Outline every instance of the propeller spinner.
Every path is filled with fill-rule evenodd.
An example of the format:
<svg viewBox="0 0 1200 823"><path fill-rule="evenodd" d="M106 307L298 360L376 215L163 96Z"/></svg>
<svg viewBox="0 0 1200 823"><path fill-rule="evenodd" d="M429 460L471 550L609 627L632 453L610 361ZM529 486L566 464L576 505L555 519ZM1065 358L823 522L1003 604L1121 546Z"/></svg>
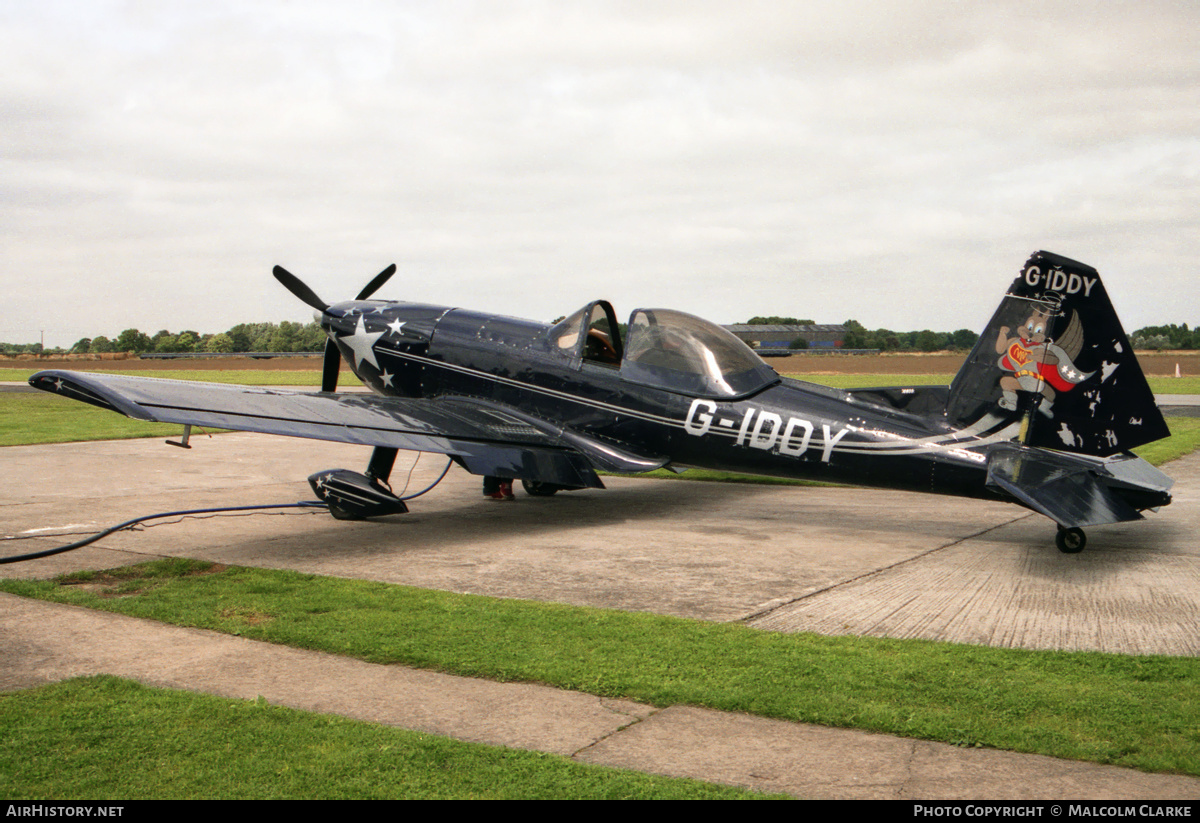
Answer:
<svg viewBox="0 0 1200 823"><path fill-rule="evenodd" d="M273 274L278 281L294 295L306 304L323 313L330 307L310 288L297 277L277 264L273 269ZM341 354L333 338L328 338L324 349L321 390L325 392L336 392L341 362ZM366 300L388 281L396 270L395 264L391 264L371 280L356 296L355 300Z"/></svg>

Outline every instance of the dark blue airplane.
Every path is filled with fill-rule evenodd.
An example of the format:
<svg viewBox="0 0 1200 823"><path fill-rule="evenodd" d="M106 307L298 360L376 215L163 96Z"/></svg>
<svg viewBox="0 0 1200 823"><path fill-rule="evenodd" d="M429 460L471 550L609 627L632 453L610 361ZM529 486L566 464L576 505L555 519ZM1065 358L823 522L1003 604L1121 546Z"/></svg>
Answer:
<svg viewBox="0 0 1200 823"><path fill-rule="evenodd" d="M705 320L674 310L638 309L631 314L624 340L610 303L597 299L554 325L456 308L368 299L396 270L383 270L353 301L328 305L294 275L276 266L275 278L316 310L327 336L321 392L301 392L64 371L39 371L30 385L141 419L338 441L374 447L365 474L342 469L317 472L308 480L336 518L359 519L408 511L386 484L399 449L443 453L473 474L520 478L530 495L604 486L597 472L631 473L697 467L1008 501L1044 514L1058 525L1056 544L1065 553L1083 550L1086 526L1133 520L1170 502L1171 479L1128 450L1170 435L1095 269L1043 251L1029 258L951 385L839 390L781 377L733 334ZM375 394L335 394L342 359Z"/></svg>

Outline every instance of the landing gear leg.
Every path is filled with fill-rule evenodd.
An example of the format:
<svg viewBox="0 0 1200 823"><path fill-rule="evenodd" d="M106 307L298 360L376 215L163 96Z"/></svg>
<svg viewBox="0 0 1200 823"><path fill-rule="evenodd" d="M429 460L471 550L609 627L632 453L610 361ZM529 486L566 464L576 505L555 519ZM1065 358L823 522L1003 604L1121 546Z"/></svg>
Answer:
<svg viewBox="0 0 1200 823"><path fill-rule="evenodd" d="M398 450L393 448L375 447L373 451L366 473L368 477L382 484L386 484L389 478L396 459Z"/></svg>
<svg viewBox="0 0 1200 823"><path fill-rule="evenodd" d="M1082 529L1078 528L1065 528L1059 525L1055 540L1057 546L1061 553L1074 554L1083 551L1086 545L1086 536Z"/></svg>

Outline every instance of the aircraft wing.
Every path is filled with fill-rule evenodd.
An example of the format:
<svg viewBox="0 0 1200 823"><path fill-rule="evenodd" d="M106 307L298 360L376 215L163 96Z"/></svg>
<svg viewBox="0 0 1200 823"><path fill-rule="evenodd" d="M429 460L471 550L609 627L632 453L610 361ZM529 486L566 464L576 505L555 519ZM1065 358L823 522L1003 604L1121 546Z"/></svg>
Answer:
<svg viewBox="0 0 1200 823"><path fill-rule="evenodd" d="M1143 519L1140 510L1169 503L1172 480L1145 461L1131 455L1106 461L1094 460L1013 444L1004 444L991 450L988 459L987 485L1005 493L1027 507L1045 515L1064 527L1071 528Z"/></svg>
<svg viewBox="0 0 1200 823"><path fill-rule="evenodd" d="M614 444L605 443L511 409L472 398L419 399L360 394L310 393L253 387L104 374L49 370L32 375L29 382L33 387L115 411L136 419L327 440L368 446L448 454L472 473L515 477L566 486L603 488L595 469L622 472L644 472L665 465L668 459L637 454Z"/></svg>

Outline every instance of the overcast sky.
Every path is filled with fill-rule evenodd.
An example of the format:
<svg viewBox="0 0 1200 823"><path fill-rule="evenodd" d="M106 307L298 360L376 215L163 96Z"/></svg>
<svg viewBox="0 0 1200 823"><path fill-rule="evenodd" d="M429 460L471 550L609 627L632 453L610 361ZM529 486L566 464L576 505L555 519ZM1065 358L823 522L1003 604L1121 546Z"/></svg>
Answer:
<svg viewBox="0 0 1200 823"><path fill-rule="evenodd" d="M901 329L981 329L1029 252L1044 248L1098 267L1128 331L1152 322L1200 323L1200 2L569 2L405 2L0 0L0 272L6 304L0 340L69 346L81 336L115 335L124 329L219 332L239 322L311 319L311 311L273 281L271 266L282 263L329 302L350 298L388 262L400 269L379 297L471 307L546 321L606 296L624 318L634 307L670 306L726 323L772 313Z"/></svg>

